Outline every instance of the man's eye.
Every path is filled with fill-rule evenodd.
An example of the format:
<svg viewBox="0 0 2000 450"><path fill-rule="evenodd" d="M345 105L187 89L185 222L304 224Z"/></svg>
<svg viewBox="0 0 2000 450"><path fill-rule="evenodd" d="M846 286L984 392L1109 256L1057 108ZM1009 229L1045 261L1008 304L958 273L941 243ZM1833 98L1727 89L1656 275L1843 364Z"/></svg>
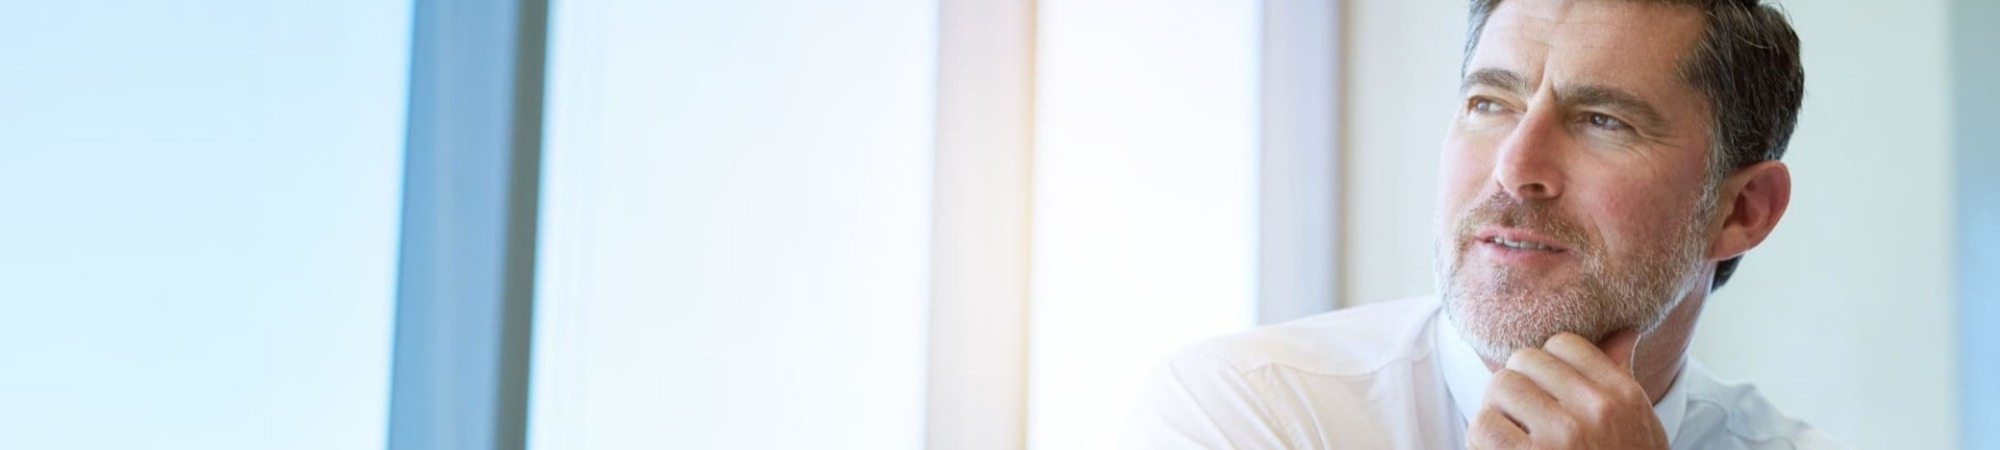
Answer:
<svg viewBox="0 0 2000 450"><path fill-rule="evenodd" d="M1590 125L1603 129L1613 131L1622 131L1630 128L1626 123L1614 117L1603 114L1591 113L1586 116L1586 119Z"/></svg>
<svg viewBox="0 0 2000 450"><path fill-rule="evenodd" d="M1488 114L1501 112L1502 106L1497 102L1483 98L1481 99L1473 99L1468 107L1473 113Z"/></svg>

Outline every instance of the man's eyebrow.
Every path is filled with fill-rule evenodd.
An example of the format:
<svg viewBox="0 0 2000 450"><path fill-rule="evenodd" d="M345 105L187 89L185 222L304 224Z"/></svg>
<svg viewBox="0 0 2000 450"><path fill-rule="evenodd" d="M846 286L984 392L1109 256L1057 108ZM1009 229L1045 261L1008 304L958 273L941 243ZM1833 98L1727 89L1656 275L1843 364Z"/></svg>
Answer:
<svg viewBox="0 0 2000 450"><path fill-rule="evenodd" d="M1575 85L1558 88L1557 101L1569 107L1595 107L1607 109L1630 117L1636 127L1648 130L1659 130L1665 126L1664 116L1653 106L1638 96L1627 91L1598 85ZM1483 86L1518 95L1529 95L1533 90L1525 78L1516 72L1499 68L1483 68L1466 75L1461 84L1461 93L1469 92L1474 87Z"/></svg>
<svg viewBox="0 0 2000 450"><path fill-rule="evenodd" d="M1475 86L1486 86L1518 94L1528 93L1530 89L1525 78L1519 74L1510 70L1495 68L1483 68L1475 71L1465 76L1461 85L1461 93L1467 92Z"/></svg>
<svg viewBox="0 0 2000 450"><path fill-rule="evenodd" d="M1658 110L1635 94L1614 88L1592 85L1579 85L1560 88L1557 93L1558 103L1579 106L1605 108L1628 116L1639 123L1632 124L1644 129L1657 130L1665 126L1665 120Z"/></svg>

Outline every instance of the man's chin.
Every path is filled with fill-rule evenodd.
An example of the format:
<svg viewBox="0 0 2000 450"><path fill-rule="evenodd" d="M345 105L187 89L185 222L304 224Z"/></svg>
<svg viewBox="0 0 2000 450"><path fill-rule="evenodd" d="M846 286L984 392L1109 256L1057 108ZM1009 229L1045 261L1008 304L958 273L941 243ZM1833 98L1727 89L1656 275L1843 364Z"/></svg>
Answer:
<svg viewBox="0 0 2000 450"><path fill-rule="evenodd" d="M1578 297L1574 291L1532 289L1516 292L1459 292L1445 305L1458 323L1460 332L1472 342L1482 356L1502 362L1517 349L1541 347L1550 337L1563 332L1575 333L1595 342L1622 328L1630 328L1634 325L1618 323L1597 305Z"/></svg>
<svg viewBox="0 0 2000 450"><path fill-rule="evenodd" d="M1471 256L1465 263L1458 268L1459 275L1466 280L1484 280L1515 283L1531 283L1561 286L1560 282L1575 282L1584 275L1578 261L1571 259L1539 264L1512 263L1504 261L1495 261Z"/></svg>
<svg viewBox="0 0 2000 450"><path fill-rule="evenodd" d="M1452 280L1453 292L1465 297L1481 299L1488 303L1501 304L1530 304L1541 303L1545 300L1580 296L1579 288L1584 281L1572 274L1513 270L1501 270L1484 273L1461 273L1458 280Z"/></svg>

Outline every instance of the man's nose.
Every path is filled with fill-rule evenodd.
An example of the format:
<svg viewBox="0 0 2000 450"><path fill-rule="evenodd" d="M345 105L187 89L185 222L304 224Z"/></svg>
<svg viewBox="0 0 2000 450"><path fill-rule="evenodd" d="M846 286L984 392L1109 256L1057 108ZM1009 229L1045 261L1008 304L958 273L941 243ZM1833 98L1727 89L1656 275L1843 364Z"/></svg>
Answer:
<svg viewBox="0 0 2000 450"><path fill-rule="evenodd" d="M1566 137L1559 117L1544 111L1530 111L1497 149L1492 176L1500 189L1518 199L1527 200L1552 199L1561 195L1563 187L1563 174L1558 166L1557 155Z"/></svg>

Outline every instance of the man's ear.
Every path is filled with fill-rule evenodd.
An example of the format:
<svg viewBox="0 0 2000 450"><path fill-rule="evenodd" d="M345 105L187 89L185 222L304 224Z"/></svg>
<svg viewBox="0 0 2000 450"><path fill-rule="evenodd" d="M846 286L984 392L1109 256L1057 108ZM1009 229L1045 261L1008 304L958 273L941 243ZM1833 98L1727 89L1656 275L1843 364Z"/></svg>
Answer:
<svg viewBox="0 0 2000 450"><path fill-rule="evenodd" d="M1720 228L1707 256L1709 260L1722 260L1736 257L1759 245L1775 227L1787 209L1790 200L1791 180L1788 167L1780 161L1771 160L1754 164L1728 177L1718 186L1719 202Z"/></svg>

